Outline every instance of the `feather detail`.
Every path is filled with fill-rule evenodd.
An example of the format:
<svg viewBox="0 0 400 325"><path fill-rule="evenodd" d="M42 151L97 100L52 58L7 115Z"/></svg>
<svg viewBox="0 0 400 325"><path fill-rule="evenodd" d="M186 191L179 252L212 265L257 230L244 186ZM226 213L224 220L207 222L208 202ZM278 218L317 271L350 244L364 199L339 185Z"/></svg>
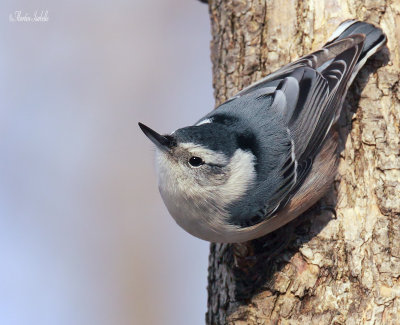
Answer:
<svg viewBox="0 0 400 325"><path fill-rule="evenodd" d="M256 99L268 98L272 95L272 103L265 106L270 115L279 115L282 120L283 125L288 131L287 138L291 144L282 146L280 164L266 176L266 180L260 180L260 187L269 188L263 205L259 206L258 210L253 212L256 217L252 219L244 218L231 218L233 223L243 226L243 224L253 226L262 222L258 216L264 215L264 219L270 218L284 208L289 201L295 196L313 169L313 163L332 126L339 117L343 101L352 80L367 58L378 50L386 39L381 30L369 24L352 21L342 24L329 42L321 49L285 66L256 83L244 89L237 94L231 104L236 102L244 106L251 106L251 99L256 95ZM275 185L271 185L275 180Z"/></svg>

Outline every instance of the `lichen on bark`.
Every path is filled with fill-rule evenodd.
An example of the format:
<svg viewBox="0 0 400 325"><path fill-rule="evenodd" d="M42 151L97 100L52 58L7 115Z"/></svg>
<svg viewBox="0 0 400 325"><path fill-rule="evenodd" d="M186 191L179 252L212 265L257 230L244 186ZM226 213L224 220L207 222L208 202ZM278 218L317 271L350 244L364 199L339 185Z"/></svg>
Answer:
<svg viewBox="0 0 400 325"><path fill-rule="evenodd" d="M340 163L336 180L331 190L321 203L288 225L265 237L242 245L211 244L209 264L208 309L206 321L210 324L400 324L400 87L400 1L356 0L309 1L293 0L210 0L209 5L212 30L211 53L216 104L220 104L239 90L283 65L321 46L341 21L351 18L367 21L380 26L388 36L387 48L374 57L361 72L346 98L338 128L340 135ZM333 211L325 206L334 206Z"/></svg>

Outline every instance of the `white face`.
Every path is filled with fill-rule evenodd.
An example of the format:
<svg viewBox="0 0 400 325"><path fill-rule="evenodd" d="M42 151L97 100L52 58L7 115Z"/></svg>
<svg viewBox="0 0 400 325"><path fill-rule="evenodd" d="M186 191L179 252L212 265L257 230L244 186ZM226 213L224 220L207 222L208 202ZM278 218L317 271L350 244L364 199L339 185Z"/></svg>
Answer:
<svg viewBox="0 0 400 325"><path fill-rule="evenodd" d="M227 223L229 216L227 206L244 195L255 179L254 162L254 156L249 152L238 149L231 158L223 154L192 143L181 143L169 152L157 150L157 165L159 180L159 187L161 195L170 213L179 225L192 234L200 238L211 241L222 241L221 236L228 236L227 232L235 231L235 227Z"/></svg>

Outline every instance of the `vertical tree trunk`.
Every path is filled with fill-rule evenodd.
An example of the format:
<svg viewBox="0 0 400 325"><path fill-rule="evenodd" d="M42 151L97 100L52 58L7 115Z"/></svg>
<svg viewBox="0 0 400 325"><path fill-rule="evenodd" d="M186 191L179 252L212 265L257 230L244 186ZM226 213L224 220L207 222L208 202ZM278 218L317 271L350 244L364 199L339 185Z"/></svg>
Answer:
<svg viewBox="0 0 400 325"><path fill-rule="evenodd" d="M209 0L212 29L211 54L213 65L213 79L217 105L244 87L266 75L282 65L319 48L327 39L341 21L351 18L368 21L380 26L388 36L387 49L375 56L360 73L345 102L339 128L341 139L340 164L337 179L330 192L320 205L334 208L314 208L290 224L264 238L244 244L211 244L209 263L208 309L206 320L208 324L400 324L400 156L399 152L400 94L400 6L399 0L325 0Z"/></svg>

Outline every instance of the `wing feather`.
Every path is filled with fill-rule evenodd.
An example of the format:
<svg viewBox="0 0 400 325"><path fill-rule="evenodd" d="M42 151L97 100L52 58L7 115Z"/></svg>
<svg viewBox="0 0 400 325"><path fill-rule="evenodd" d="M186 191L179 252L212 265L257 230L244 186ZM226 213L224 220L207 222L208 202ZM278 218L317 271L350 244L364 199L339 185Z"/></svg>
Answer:
<svg viewBox="0 0 400 325"><path fill-rule="evenodd" d="M262 214L267 219L286 204L295 191L301 186L312 168L313 161L333 124L338 118L344 95L348 87L348 83L363 47L364 36L357 34L328 45L322 49L298 60L273 73L259 82L239 92L236 97L249 95L253 92L261 93L265 87L270 92L275 88L273 95L274 99L269 109L278 111L286 122L290 143L287 157L276 171L280 180L280 184L268 198L268 203L260 207L255 220L259 220Z"/></svg>

